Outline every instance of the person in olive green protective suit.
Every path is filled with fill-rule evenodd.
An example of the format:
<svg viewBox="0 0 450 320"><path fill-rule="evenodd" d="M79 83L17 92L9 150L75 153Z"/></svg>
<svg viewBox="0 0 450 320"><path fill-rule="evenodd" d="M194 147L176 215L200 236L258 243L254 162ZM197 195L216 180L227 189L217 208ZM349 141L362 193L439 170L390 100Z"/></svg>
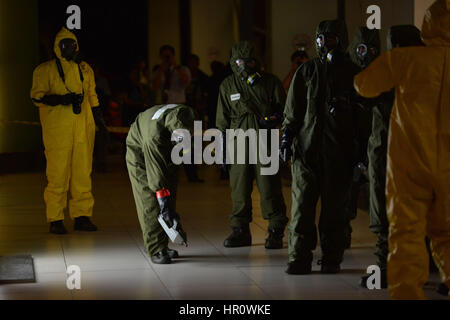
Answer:
<svg viewBox="0 0 450 320"><path fill-rule="evenodd" d="M377 264L380 268L381 272L381 288L387 288L387 267L389 224L386 212L386 201L385 194L388 138L389 126L389 121L394 101L394 93L392 90L383 94L376 98L370 99L361 98L361 103L365 108L372 109L372 132L370 136L367 152L369 161L368 165L370 198L369 205L370 229L377 236L377 240L375 252L377 259ZM413 46L419 46L423 45L420 36L420 31L415 26L409 25L403 26L394 26L389 29L387 39L387 46L388 50L398 47ZM363 69L367 67L378 55L374 55L369 59L361 59L361 52L364 52L364 48L361 49L361 44L365 44L368 48L371 42L369 37L377 30L369 30L366 28L360 28L365 31L355 37L350 53L354 61ZM370 275L364 275L360 283L362 287L367 287L367 281ZM376 47L379 51L379 38Z"/></svg>
<svg viewBox="0 0 450 320"><path fill-rule="evenodd" d="M221 83L219 95L216 122L218 130L224 132L228 129L240 129L244 130L253 129L273 129L280 125L285 101L285 94L280 80L270 74L261 72L259 62L255 56L253 46L247 41L237 43L233 48L230 63L233 73ZM247 151L246 158L246 164L239 164L235 162L230 167L230 179L232 203L231 226L233 232L224 242L224 247L233 247L250 246L252 241L249 226L252 219L252 202L251 197L253 186L253 181L256 180L261 199L261 208L264 219L269 220L269 235L264 246L268 249L278 249L283 247L282 239L287 222L286 209L282 193L281 178L279 174L271 175L261 175L261 165L258 160L258 164L249 164L249 156Z"/></svg>
<svg viewBox="0 0 450 320"><path fill-rule="evenodd" d="M352 230L350 221L355 219L357 215L358 202L361 189L368 182L367 175L367 168L368 164L367 153L368 140L372 130L372 112L368 105L372 106L378 102L378 100L372 99L366 99L356 96L354 101L362 106L357 111L357 133L356 142L357 162L354 169L353 181L351 195L351 201L349 207L349 223L346 232L346 248L351 248L351 236ZM380 44L379 31L376 29L370 30L366 27L359 27L356 31L349 49L349 54L351 59L361 70L364 68L380 54Z"/></svg>
<svg viewBox="0 0 450 320"><path fill-rule="evenodd" d="M422 39L426 45L403 48L396 48L383 54L361 73L355 76L355 87L362 96L370 98L395 88L395 102L390 116L386 185L386 205L389 224L389 250L387 276L389 291L393 299L426 299L423 287L429 276L429 260L424 239L427 234L430 238L433 257L440 271L443 283L448 287L450 282L450 128L447 123L450 118L449 102L450 98L450 1L436 0L425 15L422 28Z"/></svg>
<svg viewBox="0 0 450 320"><path fill-rule="evenodd" d="M292 199L291 222L289 228L289 263L286 272L290 274L310 274L313 257L313 251L317 244L317 234L315 222L316 208L319 197L321 197L321 210L319 229L322 252L321 273L339 273L345 247L345 230L348 224L348 208L351 197L352 177L356 156L356 136L357 106L350 103L349 98L354 95L353 77L359 70L346 53L348 43L348 36L345 22L338 20L320 22L316 32L317 40L316 46L319 56L303 64L296 73L290 87L284 112L283 133L279 156L285 161L292 155Z"/></svg>
<svg viewBox="0 0 450 320"><path fill-rule="evenodd" d="M188 130L192 135L194 126L194 113L192 108L184 105L157 105L140 114L132 125L126 140L127 149L126 156L126 161L137 209L138 217L143 234L144 244L148 254L153 262L159 264L170 264L172 258L178 257L178 253L168 248L168 237L158 220L160 214L167 215L169 220L180 219L176 212L177 166L171 161L171 153L174 145L172 138L180 129Z"/></svg>
<svg viewBox="0 0 450 320"><path fill-rule="evenodd" d="M56 58L40 65L34 70L32 87L30 95L34 103L39 109L47 166L46 171L48 183L44 193L46 208L47 220L50 224L50 233L63 234L68 233L63 223L64 217L64 210L67 205L67 193L70 189L69 211L71 218L75 220L74 229L82 231L96 231L97 227L89 220L93 213L94 200L91 190L91 179L92 163L96 124L102 130L106 130L102 117L96 92L94 72L86 62L80 60L77 39L74 34L63 27L56 37L54 47Z"/></svg>

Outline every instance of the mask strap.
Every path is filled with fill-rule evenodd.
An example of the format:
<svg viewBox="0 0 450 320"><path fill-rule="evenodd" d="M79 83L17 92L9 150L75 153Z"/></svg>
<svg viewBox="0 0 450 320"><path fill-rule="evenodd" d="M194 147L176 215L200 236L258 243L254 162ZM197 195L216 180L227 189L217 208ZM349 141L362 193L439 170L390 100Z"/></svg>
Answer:
<svg viewBox="0 0 450 320"><path fill-rule="evenodd" d="M60 77L64 83L65 85L65 77L64 72L60 61L57 57L56 59L56 63L58 71Z"/></svg>
<svg viewBox="0 0 450 320"><path fill-rule="evenodd" d="M65 86L67 91L70 93L74 93L68 89L65 82L65 75L60 61L57 57L56 59L56 63L59 75ZM84 80L84 76L83 75L79 64L78 63L78 68L81 82L83 85ZM84 96L84 89L82 84L82 93Z"/></svg>

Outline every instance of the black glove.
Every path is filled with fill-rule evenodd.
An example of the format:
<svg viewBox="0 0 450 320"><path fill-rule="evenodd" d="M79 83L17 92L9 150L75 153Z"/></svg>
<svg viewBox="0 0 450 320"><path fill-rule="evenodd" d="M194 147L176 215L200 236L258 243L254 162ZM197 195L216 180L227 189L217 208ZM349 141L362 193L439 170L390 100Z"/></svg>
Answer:
<svg viewBox="0 0 450 320"><path fill-rule="evenodd" d="M171 210L169 205L170 201L170 191L164 188L162 189L156 193L158 202L160 208L160 212L168 227L171 228L174 224L174 220L179 218L178 214L175 211Z"/></svg>
<svg viewBox="0 0 450 320"><path fill-rule="evenodd" d="M369 180L368 177L368 171L367 164L363 162L358 162L354 168L353 173L353 182L363 184L367 181Z"/></svg>
<svg viewBox="0 0 450 320"><path fill-rule="evenodd" d="M49 106L55 106L62 105L67 106L72 104L73 98L73 94L69 93L70 94L60 95L46 95L40 100L33 99L35 102L42 103Z"/></svg>
<svg viewBox="0 0 450 320"><path fill-rule="evenodd" d="M337 98L338 102L343 105L352 106L357 106L360 108L365 109L368 99L365 98L359 95L355 90L350 90L352 91L348 91L344 92L343 96Z"/></svg>
<svg viewBox="0 0 450 320"><path fill-rule="evenodd" d="M104 121L102 110L100 106L96 107L93 107L92 110L93 117L96 125L99 129L101 131L107 131L106 125Z"/></svg>
<svg viewBox="0 0 450 320"><path fill-rule="evenodd" d="M281 139L281 143L279 152L279 156L282 161L286 163L291 157L292 155L291 147L292 141L292 136L289 130L286 128L283 132L283 134Z"/></svg>
<svg viewBox="0 0 450 320"><path fill-rule="evenodd" d="M103 139L103 144L108 144L110 139L108 130L104 121L101 107L99 106L97 107L92 108L93 117L96 125L98 127L99 131L98 133L102 140Z"/></svg>

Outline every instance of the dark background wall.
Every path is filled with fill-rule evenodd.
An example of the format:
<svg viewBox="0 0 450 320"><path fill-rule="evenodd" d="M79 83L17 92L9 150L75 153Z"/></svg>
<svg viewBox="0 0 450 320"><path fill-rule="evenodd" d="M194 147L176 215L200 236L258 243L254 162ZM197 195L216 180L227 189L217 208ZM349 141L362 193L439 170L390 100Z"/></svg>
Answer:
<svg viewBox="0 0 450 320"><path fill-rule="evenodd" d="M38 45L38 29L37 0L23 0L7 1L1 0L0 5L0 154L22 152L40 149L40 127L17 125L3 122L18 120L37 121L38 117L36 108L32 105L29 95L33 70L39 62Z"/></svg>
<svg viewBox="0 0 450 320"><path fill-rule="evenodd" d="M316 26L322 20L345 16L351 38L356 27L364 23L367 16L365 10L369 4L379 4L382 10L382 37L391 25L417 22L424 13L426 6L432 0L133 0L124 2L75 0L0 0L0 166L4 167L1 160L5 154L38 153L42 157L42 145L39 127L5 124L3 120L17 120L38 121L38 112L29 99L33 69L41 62L52 58L54 37L69 17L66 10L69 5L75 4L81 7L82 30L75 31L86 61L94 65L98 65L121 85L121 81L127 82L129 68L138 60L147 59L151 67L159 62L159 45L170 43L176 48L179 62L190 50L200 56L202 70L209 72L209 63L213 60L228 61L231 46L240 39L252 39L263 57L267 70L282 78L288 73L290 66L289 58L293 51L293 42L299 33L313 38ZM34 158L27 155L24 162L32 162ZM314 49L309 53L314 56Z"/></svg>
<svg viewBox="0 0 450 320"><path fill-rule="evenodd" d="M48 49L52 50L54 38L59 29L66 24L67 16L66 11L67 7L74 4L80 6L82 23L81 30L74 31L80 42L80 48L88 62L101 64L106 69L116 73L126 73L131 64L135 63L138 58L147 58L147 0L119 1L109 1L65 0L57 1L39 0L39 22L42 60L47 60L50 53Z"/></svg>

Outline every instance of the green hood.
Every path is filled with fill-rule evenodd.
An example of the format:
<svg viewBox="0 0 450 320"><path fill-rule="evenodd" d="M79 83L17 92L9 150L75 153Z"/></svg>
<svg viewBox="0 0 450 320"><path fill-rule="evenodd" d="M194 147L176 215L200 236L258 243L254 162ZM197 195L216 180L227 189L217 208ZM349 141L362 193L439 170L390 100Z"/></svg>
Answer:
<svg viewBox="0 0 450 320"><path fill-rule="evenodd" d="M321 22L317 28L316 33L316 38L321 34L328 33L332 33L339 37L339 41L338 47L341 52L346 52L349 44L347 27L345 22L341 20L326 20ZM319 50L316 42L316 50L319 55Z"/></svg>
<svg viewBox="0 0 450 320"><path fill-rule="evenodd" d="M441 46L450 47L450 1L441 0L437 0L428 10L424 18L422 28L422 38L427 46Z"/></svg>
<svg viewBox="0 0 450 320"><path fill-rule="evenodd" d="M352 61L360 67L364 67L364 63L359 58L356 52L358 45L362 43L368 46L376 48L379 56L381 45L379 31L376 29L371 30L366 27L359 27L356 31L352 42L349 48L349 53Z"/></svg>
<svg viewBox="0 0 450 320"><path fill-rule="evenodd" d="M193 109L191 107L184 105L179 105L174 109L169 111L165 119L165 126L171 133L177 129L187 129L192 135L194 132L194 123L195 117Z"/></svg>
<svg viewBox="0 0 450 320"><path fill-rule="evenodd" d="M238 74L239 74L239 72L236 63L235 63L237 59L244 59L253 58L259 62L259 60L256 56L254 52L254 48L252 44L248 41L241 41L233 46L231 53L230 63L233 73Z"/></svg>
<svg viewBox="0 0 450 320"><path fill-rule="evenodd" d="M422 43L421 37L420 30L413 25L400 25L396 26L392 26L388 31L387 40L387 49L390 50L397 47L419 46L423 46L423 41Z"/></svg>

